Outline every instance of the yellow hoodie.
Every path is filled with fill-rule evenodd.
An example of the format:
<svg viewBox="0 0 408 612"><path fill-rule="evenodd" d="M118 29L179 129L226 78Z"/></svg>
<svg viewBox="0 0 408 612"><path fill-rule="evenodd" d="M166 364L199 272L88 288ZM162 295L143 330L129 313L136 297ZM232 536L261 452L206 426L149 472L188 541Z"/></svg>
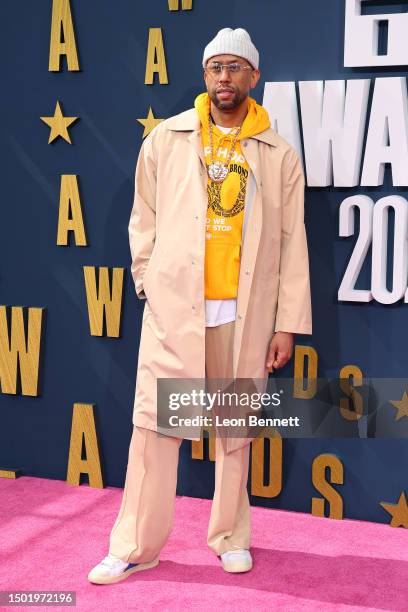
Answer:
<svg viewBox="0 0 408 612"><path fill-rule="evenodd" d="M240 141L263 131L270 127L270 122L268 112L252 98L248 96L248 111L241 128L229 166L229 173L222 183L215 183L208 177L207 187L208 199L206 231L205 270L205 299L228 299L237 297L240 263L242 227L243 222L247 181L249 173L249 166L242 152ZM196 97L194 104L201 121L201 135L207 169L211 161L209 141L209 122L210 100L208 93L204 92ZM232 134L223 132L213 125L214 161L226 161L235 132L235 128L231 128Z"/></svg>

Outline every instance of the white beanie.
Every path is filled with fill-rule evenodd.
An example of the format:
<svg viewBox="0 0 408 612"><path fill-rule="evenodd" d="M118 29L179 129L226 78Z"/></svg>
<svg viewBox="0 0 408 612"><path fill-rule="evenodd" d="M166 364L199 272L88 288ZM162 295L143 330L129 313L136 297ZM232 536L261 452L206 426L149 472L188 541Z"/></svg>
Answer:
<svg viewBox="0 0 408 612"><path fill-rule="evenodd" d="M238 28L234 30L230 28L223 28L216 34L215 38L208 43L204 50L203 61L203 69L208 59L216 55L225 54L235 55L243 58L252 64L253 68L258 69L259 63L259 54L256 48L252 42L249 34L244 28Z"/></svg>

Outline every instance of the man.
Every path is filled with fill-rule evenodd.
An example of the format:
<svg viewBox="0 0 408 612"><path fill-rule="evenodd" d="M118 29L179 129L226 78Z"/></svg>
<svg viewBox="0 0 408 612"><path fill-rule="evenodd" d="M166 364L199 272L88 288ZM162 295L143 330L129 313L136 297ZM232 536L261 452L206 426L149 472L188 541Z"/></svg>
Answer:
<svg viewBox="0 0 408 612"><path fill-rule="evenodd" d="M179 449L182 439L157 433L157 378L212 379L267 379L269 369L284 367L293 353L294 333L312 334L307 242L304 223L304 177L299 159L293 148L271 128L267 111L248 95L259 79L259 55L246 30L223 28L205 48L203 58L204 78L207 91L197 96L194 107L162 122L144 139L136 166L134 202L129 225L133 277L138 298L146 299L142 324L131 441L124 492L119 513L111 532L109 554L88 574L89 581L102 584L117 582L135 572L156 566L172 527ZM250 509L247 488L250 439L216 439L215 485L207 541L226 572L244 572L253 568L250 550Z"/></svg>

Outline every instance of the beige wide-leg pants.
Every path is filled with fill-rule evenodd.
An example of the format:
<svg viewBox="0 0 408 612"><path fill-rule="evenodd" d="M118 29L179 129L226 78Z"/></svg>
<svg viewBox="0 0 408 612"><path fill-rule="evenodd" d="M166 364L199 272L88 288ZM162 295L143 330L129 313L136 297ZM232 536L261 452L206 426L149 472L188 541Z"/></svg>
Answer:
<svg viewBox="0 0 408 612"><path fill-rule="evenodd" d="M129 451L125 485L120 509L110 535L109 552L125 561L133 563L148 562L158 557L172 530L176 491L179 450L182 439L159 434L154 431L134 426ZM222 438L216 437L215 487L208 528L207 541L210 548L218 555L228 550L250 547L250 507L247 489L250 444L229 453L225 453ZM232 354L234 322L206 329L206 378L232 378Z"/></svg>

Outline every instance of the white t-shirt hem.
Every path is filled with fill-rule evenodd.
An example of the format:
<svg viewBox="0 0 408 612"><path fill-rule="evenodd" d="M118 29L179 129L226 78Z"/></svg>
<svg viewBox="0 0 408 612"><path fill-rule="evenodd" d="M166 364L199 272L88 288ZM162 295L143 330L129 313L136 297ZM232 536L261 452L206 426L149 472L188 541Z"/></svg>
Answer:
<svg viewBox="0 0 408 612"><path fill-rule="evenodd" d="M210 322L206 322L206 327L215 327L219 325L235 321L236 317L229 317L225 319L221 319L214 321Z"/></svg>

